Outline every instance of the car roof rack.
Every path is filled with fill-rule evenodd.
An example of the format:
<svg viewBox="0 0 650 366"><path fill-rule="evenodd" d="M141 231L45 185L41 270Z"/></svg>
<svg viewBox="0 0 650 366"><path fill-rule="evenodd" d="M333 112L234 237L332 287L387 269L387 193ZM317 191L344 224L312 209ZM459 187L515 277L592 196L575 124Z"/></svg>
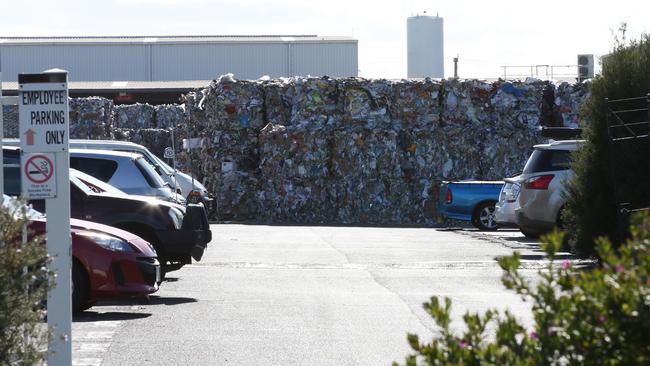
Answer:
<svg viewBox="0 0 650 366"><path fill-rule="evenodd" d="M558 127L541 127L541 136L547 138L555 140L576 140L581 138L582 132L582 128Z"/></svg>

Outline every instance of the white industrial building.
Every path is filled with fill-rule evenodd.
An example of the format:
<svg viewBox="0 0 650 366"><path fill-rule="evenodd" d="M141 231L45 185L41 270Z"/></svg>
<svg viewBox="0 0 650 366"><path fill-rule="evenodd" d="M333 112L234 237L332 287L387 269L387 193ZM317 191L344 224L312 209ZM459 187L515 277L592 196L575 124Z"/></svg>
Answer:
<svg viewBox="0 0 650 366"><path fill-rule="evenodd" d="M436 16L417 15L407 18L407 74L408 78L423 78L427 77L438 78L444 78L444 47L443 18Z"/></svg>
<svg viewBox="0 0 650 366"><path fill-rule="evenodd" d="M0 63L3 81L16 81L18 73L29 73L40 72L46 69L57 68L68 70L70 81L99 81L104 82L210 80L222 74L233 73L237 79L256 79L266 75L274 78L301 75L343 77L358 76L358 40L347 37L322 37L314 35L294 35L290 36L171 36L149 37L90 37L0 38Z"/></svg>

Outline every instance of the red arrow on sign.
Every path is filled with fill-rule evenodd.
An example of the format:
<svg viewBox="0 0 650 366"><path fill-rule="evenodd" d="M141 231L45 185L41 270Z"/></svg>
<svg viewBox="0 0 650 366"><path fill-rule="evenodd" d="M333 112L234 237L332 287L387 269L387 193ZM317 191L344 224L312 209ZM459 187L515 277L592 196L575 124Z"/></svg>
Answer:
<svg viewBox="0 0 650 366"><path fill-rule="evenodd" d="M23 134L27 135L26 138L26 144L29 145L34 145L34 135L37 133L31 129L29 129Z"/></svg>

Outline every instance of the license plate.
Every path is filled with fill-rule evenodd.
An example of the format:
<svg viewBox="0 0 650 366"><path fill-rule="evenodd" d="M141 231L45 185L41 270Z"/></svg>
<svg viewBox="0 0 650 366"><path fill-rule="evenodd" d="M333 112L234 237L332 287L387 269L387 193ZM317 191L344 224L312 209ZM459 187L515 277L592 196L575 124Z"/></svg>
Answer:
<svg viewBox="0 0 650 366"><path fill-rule="evenodd" d="M161 270L160 266L156 266L155 269L156 267L156 282L161 282Z"/></svg>

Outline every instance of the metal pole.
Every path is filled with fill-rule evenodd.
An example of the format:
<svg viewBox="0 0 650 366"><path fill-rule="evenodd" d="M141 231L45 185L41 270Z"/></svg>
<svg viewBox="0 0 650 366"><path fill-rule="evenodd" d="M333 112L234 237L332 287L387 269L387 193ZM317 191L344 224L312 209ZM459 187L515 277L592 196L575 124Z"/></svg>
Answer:
<svg viewBox="0 0 650 366"><path fill-rule="evenodd" d="M458 60L459 60L458 56L457 56L453 58L454 66L454 79L458 79Z"/></svg>
<svg viewBox="0 0 650 366"><path fill-rule="evenodd" d="M648 126L649 128L647 134L647 139L650 140L650 93L648 93L646 98L647 98L648 117Z"/></svg>

